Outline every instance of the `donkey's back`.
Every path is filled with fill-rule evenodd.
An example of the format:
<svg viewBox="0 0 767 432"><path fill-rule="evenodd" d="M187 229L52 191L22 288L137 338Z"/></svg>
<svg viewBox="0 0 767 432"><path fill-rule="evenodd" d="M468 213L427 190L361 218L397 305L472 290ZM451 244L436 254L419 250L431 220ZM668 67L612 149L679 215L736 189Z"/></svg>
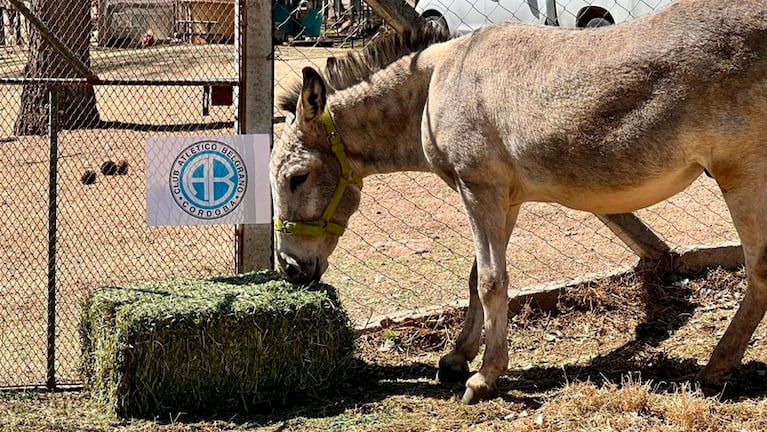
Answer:
<svg viewBox="0 0 767 432"><path fill-rule="evenodd" d="M598 212L624 212L650 205L686 188L706 167L726 189L734 166L742 163L744 152L765 161L763 134L767 127L767 1L680 0L658 12L622 25L578 31L510 24L491 26L434 48L436 64L431 85L423 142L436 170L453 181L458 177L480 181L476 176L507 181L514 189L512 201L557 201L571 207Z"/></svg>

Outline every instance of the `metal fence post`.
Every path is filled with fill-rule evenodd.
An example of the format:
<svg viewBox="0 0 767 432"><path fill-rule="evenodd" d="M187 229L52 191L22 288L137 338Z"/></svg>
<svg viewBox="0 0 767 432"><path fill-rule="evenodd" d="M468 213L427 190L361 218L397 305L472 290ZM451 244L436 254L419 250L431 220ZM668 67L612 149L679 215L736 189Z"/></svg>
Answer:
<svg viewBox="0 0 767 432"><path fill-rule="evenodd" d="M273 133L273 113L274 75L273 64L274 58L272 41L273 31L272 0L238 0L240 22L239 25L241 46L238 47L240 80L238 103L238 134L268 134L271 141ZM238 225L237 240L238 254L237 273L273 268L273 232L271 224Z"/></svg>
<svg viewBox="0 0 767 432"><path fill-rule="evenodd" d="M57 220L57 182L58 160L58 104L59 100L58 87L53 86L48 88L49 94L49 191L48 230L48 254L47 327L47 349L46 388L51 389L56 388L55 361L56 323L56 272Z"/></svg>

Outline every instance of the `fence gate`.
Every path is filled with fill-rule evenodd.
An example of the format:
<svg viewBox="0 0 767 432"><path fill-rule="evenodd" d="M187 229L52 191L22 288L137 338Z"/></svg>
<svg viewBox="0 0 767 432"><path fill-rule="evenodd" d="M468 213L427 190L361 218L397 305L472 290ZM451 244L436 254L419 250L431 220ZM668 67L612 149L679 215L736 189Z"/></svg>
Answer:
<svg viewBox="0 0 767 432"><path fill-rule="evenodd" d="M85 294L94 287L135 281L231 274L235 269L235 228L231 226L183 227L148 227L145 222L144 141L149 136L234 135L237 91L239 70L234 41L234 1L140 0L34 0L30 2L10 0L1 7L0 75L0 211L0 387L74 384L79 382L79 312Z"/></svg>

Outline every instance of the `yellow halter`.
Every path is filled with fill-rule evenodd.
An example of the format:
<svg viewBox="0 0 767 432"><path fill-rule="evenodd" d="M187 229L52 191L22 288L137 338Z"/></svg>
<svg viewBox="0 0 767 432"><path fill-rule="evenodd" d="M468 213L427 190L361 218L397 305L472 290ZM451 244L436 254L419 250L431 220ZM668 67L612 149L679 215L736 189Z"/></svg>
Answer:
<svg viewBox="0 0 767 432"><path fill-rule="evenodd" d="M341 176L334 194L320 218L316 220L303 222L285 221L274 217L274 230L286 234L309 236L322 236L325 232L339 236L345 232L345 227L330 221L342 199L346 188L351 181L361 189L363 185L363 181L361 177L352 172L350 164L346 156L343 143L326 105L322 117L328 141L331 145L331 149L338 160L341 167Z"/></svg>

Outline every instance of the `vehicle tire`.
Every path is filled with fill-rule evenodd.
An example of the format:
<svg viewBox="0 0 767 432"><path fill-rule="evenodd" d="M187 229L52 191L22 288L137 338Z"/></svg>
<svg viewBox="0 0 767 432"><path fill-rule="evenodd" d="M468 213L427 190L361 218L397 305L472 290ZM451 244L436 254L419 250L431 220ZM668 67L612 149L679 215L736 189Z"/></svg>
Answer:
<svg viewBox="0 0 767 432"><path fill-rule="evenodd" d="M612 25L612 22L605 18L599 17L597 18L593 18L588 21L585 26L587 28L602 27Z"/></svg>
<svg viewBox="0 0 767 432"><path fill-rule="evenodd" d="M429 15L423 16L424 21L429 25L434 27L447 34L449 33L449 29L446 21L443 16L437 14Z"/></svg>

